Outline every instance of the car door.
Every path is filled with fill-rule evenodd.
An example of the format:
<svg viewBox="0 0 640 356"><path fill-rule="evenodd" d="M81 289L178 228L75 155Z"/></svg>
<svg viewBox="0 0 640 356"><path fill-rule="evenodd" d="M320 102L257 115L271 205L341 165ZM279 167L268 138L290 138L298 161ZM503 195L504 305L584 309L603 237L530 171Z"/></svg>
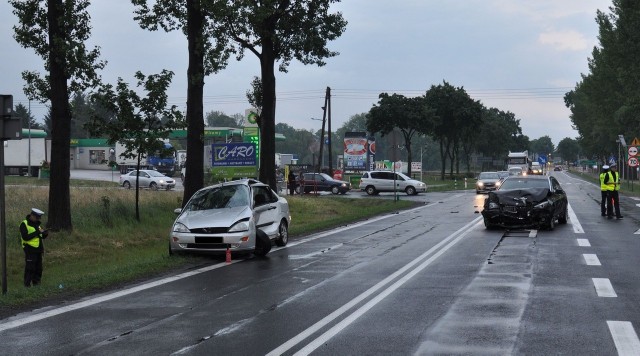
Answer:
<svg viewBox="0 0 640 356"><path fill-rule="evenodd" d="M140 173L139 171L139 186L142 187L147 187L149 186L151 182L151 178L149 174L141 171Z"/></svg>
<svg viewBox="0 0 640 356"><path fill-rule="evenodd" d="M559 216L563 215L567 208L568 204L568 200L565 192L562 188L559 183L554 177L549 177L550 181L553 191L551 199L552 199L555 207L554 212L554 216Z"/></svg>
<svg viewBox="0 0 640 356"><path fill-rule="evenodd" d="M392 173L388 172L375 172L370 175L374 178L374 183L376 190L381 191L392 191L393 188Z"/></svg>
<svg viewBox="0 0 640 356"><path fill-rule="evenodd" d="M395 173L395 179L396 189L399 191L403 191L405 190L407 186L407 182L402 176L397 173Z"/></svg>
<svg viewBox="0 0 640 356"><path fill-rule="evenodd" d="M254 204L254 214L257 229L260 229L272 238L277 234L278 223L277 219L278 215L277 197L268 186L252 186L252 193Z"/></svg>

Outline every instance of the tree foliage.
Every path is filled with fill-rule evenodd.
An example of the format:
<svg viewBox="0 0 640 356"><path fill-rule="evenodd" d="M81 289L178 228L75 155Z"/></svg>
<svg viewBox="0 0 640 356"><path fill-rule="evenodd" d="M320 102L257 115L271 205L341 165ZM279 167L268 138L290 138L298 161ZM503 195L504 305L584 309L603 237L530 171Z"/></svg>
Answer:
<svg viewBox="0 0 640 356"><path fill-rule="evenodd" d="M101 109L93 112L91 121L86 125L93 135L106 135L110 144L121 143L126 149L120 155L126 158L137 158L136 170L140 170L141 160L154 152L164 150L164 144L172 130L183 126L182 115L175 105L169 108L166 92L174 73L165 70L158 74L146 76L140 72L136 72L137 87L142 89L147 93L146 97L140 97L135 90L130 89L128 84L119 78L116 86L109 84L105 85L92 95L91 99L96 107ZM139 181L137 177L136 182L136 218L139 222Z"/></svg>
<svg viewBox="0 0 640 356"><path fill-rule="evenodd" d="M96 48L89 50L85 45L90 36L90 17L86 8L91 4L88 0L8 0L20 24L13 27L15 40L23 47L33 49L43 60L46 73L43 77L36 71L23 71L22 76L26 83L24 90L29 99L35 99L43 103L50 102L51 106L50 110L52 141L49 202L47 226L53 230L72 230L69 183L70 155L70 137L72 113L69 104L69 93L83 91L98 84L99 80L97 70L102 69L106 63L99 61L100 50Z"/></svg>
<svg viewBox="0 0 640 356"><path fill-rule="evenodd" d="M588 156L606 157L617 151L616 139L619 133L629 138L640 136L640 118L637 114L640 110L640 61L640 2L624 0L613 0L608 14L598 10L596 21L599 27L599 46L594 47L589 63L589 72L583 75L573 90L565 94L565 104L571 111L571 119L574 127L579 133L578 141Z"/></svg>
<svg viewBox="0 0 640 356"><path fill-rule="evenodd" d="M227 44L226 37L218 33L217 21L227 10L227 5L224 1L176 0L130 0L135 7L135 19L141 27L153 31L161 28L166 31L180 30L187 36L189 65L187 71L187 107L186 114L187 136L187 150L189 158L186 163L183 201L184 205L194 193L203 186L204 171L203 167L204 157L204 119L203 98L204 78L225 68L231 49ZM154 2L150 7L149 2Z"/></svg>
<svg viewBox="0 0 640 356"><path fill-rule="evenodd" d="M297 60L304 64L315 64L323 67L325 59L339 54L327 48L327 42L338 38L347 27L341 13L329 13L330 4L339 3L339 0L267 0L258 2L247 0L227 0L226 4L227 8L218 24L219 33L224 33L226 38L233 42L238 61L242 59L246 50L254 54L260 61L260 74L262 102L259 124L261 136L260 180L276 189L275 162L275 128L276 94L275 63L279 61L279 70L284 73L293 59Z"/></svg>
<svg viewBox="0 0 640 356"><path fill-rule="evenodd" d="M432 121L432 112L422 97L410 98L397 94L390 95L386 93L379 94L378 104L373 106L370 110L367 116L367 130L371 133L379 133L384 136L397 130L402 134L403 140L403 144L398 143L391 149L406 149L409 163L412 161L412 140L414 136L419 133L428 133L433 124ZM411 175L411 164L408 167L408 174ZM393 157L398 157L394 153Z"/></svg>

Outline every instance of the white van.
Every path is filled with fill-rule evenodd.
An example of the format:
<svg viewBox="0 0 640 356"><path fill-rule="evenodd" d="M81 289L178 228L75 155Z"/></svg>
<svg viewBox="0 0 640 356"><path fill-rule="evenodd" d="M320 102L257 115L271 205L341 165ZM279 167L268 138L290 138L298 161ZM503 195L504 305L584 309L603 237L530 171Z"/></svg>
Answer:
<svg viewBox="0 0 640 356"><path fill-rule="evenodd" d="M404 191L408 195L416 195L420 192L426 192L427 188L426 184L420 181L411 178L400 172L382 171L373 171L369 172L365 172L360 181L360 189L370 195L375 195L382 192Z"/></svg>

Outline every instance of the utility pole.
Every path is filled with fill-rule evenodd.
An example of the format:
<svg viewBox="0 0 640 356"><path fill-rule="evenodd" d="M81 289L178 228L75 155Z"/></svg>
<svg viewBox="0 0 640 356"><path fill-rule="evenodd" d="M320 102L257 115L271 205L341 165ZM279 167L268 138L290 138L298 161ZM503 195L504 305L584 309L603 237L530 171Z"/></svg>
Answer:
<svg viewBox="0 0 640 356"><path fill-rule="evenodd" d="M320 173L322 169L323 156L324 138L325 130L325 126L327 114L327 110L328 100L327 96L325 96L325 102L323 108L322 106L323 112L322 125L320 141L320 150L318 160L318 166L317 173Z"/></svg>
<svg viewBox="0 0 640 356"><path fill-rule="evenodd" d="M328 173L330 177L333 177L332 150L332 146L331 141L332 143L331 134L332 136L331 121L331 91L330 87L327 87L326 92L326 101L328 105L328 157L329 173Z"/></svg>

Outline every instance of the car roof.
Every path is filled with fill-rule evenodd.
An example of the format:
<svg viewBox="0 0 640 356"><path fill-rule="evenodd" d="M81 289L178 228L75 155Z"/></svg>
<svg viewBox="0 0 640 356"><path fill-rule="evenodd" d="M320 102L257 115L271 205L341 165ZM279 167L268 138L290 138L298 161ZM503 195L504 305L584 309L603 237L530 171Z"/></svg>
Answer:
<svg viewBox="0 0 640 356"><path fill-rule="evenodd" d="M506 178L509 179L528 180L548 180L549 178L548 176L532 175L527 175L525 176L519 176L511 178L512 177Z"/></svg>

